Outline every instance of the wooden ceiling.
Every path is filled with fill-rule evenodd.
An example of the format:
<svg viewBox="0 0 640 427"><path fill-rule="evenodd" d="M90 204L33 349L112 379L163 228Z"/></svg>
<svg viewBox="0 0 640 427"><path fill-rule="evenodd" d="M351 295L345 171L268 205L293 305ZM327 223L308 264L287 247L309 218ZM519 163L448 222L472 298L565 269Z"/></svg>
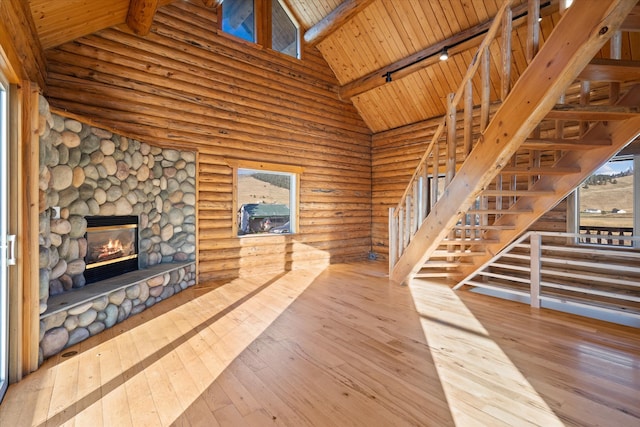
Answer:
<svg viewBox="0 0 640 427"><path fill-rule="evenodd" d="M340 86L339 91L343 99L351 100L373 133L395 128L445 114L446 95L456 89L482 38L482 33L500 6L503 0L281 0L300 23L306 42L317 47L335 74ZM173 0L28 0L36 31L44 50L109 27L128 22L128 12L136 3L142 12L150 4L159 7ZM525 41L526 19L516 19L512 36L513 61L512 68L514 81L526 66ZM542 43L560 18L556 0L543 8L540 26ZM640 60L640 32L624 34L622 59ZM526 11L526 0L513 0L514 16ZM449 47L450 59L442 62L436 59L443 47ZM188 0L195 3L216 7L220 0ZM638 20L639 14L637 5L630 20ZM497 93L499 81L491 89ZM494 55L500 55L496 47Z"/></svg>

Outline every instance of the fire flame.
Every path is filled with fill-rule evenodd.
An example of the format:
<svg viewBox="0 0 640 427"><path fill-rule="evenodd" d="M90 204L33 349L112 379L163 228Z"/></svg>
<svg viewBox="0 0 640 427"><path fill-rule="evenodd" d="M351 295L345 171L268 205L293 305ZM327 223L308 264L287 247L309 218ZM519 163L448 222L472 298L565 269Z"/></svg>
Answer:
<svg viewBox="0 0 640 427"><path fill-rule="evenodd" d="M123 252L124 248L121 242L117 239L115 240L109 239L108 243L107 243L99 248L99 253L98 258L99 260L110 256L119 252Z"/></svg>

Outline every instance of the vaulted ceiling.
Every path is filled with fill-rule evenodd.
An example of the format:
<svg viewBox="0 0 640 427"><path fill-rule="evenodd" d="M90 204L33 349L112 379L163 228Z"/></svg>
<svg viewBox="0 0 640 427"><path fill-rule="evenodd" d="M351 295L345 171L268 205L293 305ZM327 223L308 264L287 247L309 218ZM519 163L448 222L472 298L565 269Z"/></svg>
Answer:
<svg viewBox="0 0 640 427"><path fill-rule="evenodd" d="M282 0L299 23L306 42L319 50L335 74L342 99L351 100L372 132L379 132L445 114L446 95L456 90L492 18L502 4L502 0ZM127 23L132 26L130 9L137 5L138 17L151 23L148 13L149 5L163 6L173 0L29 0L30 11L40 42L44 50L112 26ZM526 66L526 19L519 17L527 11L526 0L513 0L514 29L511 36L513 53L512 73L514 81ZM540 28L541 44L559 20L558 5L556 1L542 2ZM640 32L625 33L622 48L622 59L640 60ZM189 0L215 8L221 0ZM451 55L448 61L438 61L439 52L446 47ZM629 25L638 25L640 7L636 6ZM498 70L492 70L497 78L491 89L497 98ZM492 55L500 55L497 46Z"/></svg>

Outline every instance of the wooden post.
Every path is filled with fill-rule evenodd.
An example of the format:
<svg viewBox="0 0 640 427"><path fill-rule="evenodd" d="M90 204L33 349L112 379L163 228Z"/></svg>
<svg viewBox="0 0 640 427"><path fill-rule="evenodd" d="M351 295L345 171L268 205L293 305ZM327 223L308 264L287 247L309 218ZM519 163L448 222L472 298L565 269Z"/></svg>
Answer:
<svg viewBox="0 0 640 427"><path fill-rule="evenodd" d="M512 21L512 9L508 7L504 14L503 20L502 43L502 62L501 85L501 100L505 100L510 90L511 82L511 43Z"/></svg>
<svg viewBox="0 0 640 427"><path fill-rule="evenodd" d="M527 48L526 55L527 63L530 63L538 52L540 27L539 23L540 17L540 0L528 0L527 37Z"/></svg>
<svg viewBox="0 0 640 427"><path fill-rule="evenodd" d="M489 123L490 103L490 86L491 82L490 69L490 52L488 48L481 52L482 57L481 70L481 95L480 128L480 132L483 133Z"/></svg>
<svg viewBox="0 0 640 427"><path fill-rule="evenodd" d="M418 181L414 180L413 185L412 192L413 196L412 198L413 202L412 227L411 231L411 235L415 234L420 224L419 215L420 204L419 189L420 189Z"/></svg>
<svg viewBox="0 0 640 427"><path fill-rule="evenodd" d="M473 83L472 79L468 79L465 87L464 110L464 148L463 152L465 161L473 147Z"/></svg>
<svg viewBox="0 0 640 427"><path fill-rule="evenodd" d="M411 222L412 204L411 195L407 195L405 202L406 202L405 209L405 248L409 244L412 235Z"/></svg>
<svg viewBox="0 0 640 427"><path fill-rule="evenodd" d="M389 273L393 270L397 257L397 226L394 213L394 207L389 208L389 217L388 221L389 239Z"/></svg>
<svg viewBox="0 0 640 427"><path fill-rule="evenodd" d="M616 31L612 37L610 41L610 58L619 60L621 57L621 31ZM609 101L610 105L614 105L617 103L620 93L620 82L610 82Z"/></svg>
<svg viewBox="0 0 640 427"><path fill-rule="evenodd" d="M456 105L453 104L453 100L455 95L454 93L450 93L447 98L448 111L446 119L447 121L447 160L446 165L445 186L447 186L455 176L456 166L456 112Z"/></svg>
<svg viewBox="0 0 640 427"><path fill-rule="evenodd" d="M530 236L530 305L534 308L540 308L540 293L541 271L541 235L534 232Z"/></svg>

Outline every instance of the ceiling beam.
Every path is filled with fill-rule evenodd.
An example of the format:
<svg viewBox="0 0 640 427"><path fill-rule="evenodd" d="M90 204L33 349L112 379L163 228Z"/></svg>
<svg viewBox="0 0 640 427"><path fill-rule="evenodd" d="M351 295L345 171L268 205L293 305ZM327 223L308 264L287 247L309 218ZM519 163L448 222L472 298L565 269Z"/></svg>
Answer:
<svg viewBox="0 0 640 427"><path fill-rule="evenodd" d="M428 47L344 85L340 89L340 96L344 101L363 93L374 89L386 83L385 75L392 73L393 80L398 80L411 74L431 66L439 61L439 53L446 47L450 56L480 45L483 39L482 35L488 30L492 23L491 19L454 35L448 38ZM527 10L527 2L513 8L512 13L515 18L512 26L513 30L526 23L526 16L521 17ZM558 3L552 0L551 6L541 10L541 16L546 16L558 10Z"/></svg>
<svg viewBox="0 0 640 427"><path fill-rule="evenodd" d="M305 32L304 37L305 43L310 46L314 46L336 31L368 6L375 0L345 0L336 8L325 17Z"/></svg>
<svg viewBox="0 0 640 427"><path fill-rule="evenodd" d="M126 21L127 26L136 34L140 36L145 36L150 32L151 26L160 0L130 0Z"/></svg>

